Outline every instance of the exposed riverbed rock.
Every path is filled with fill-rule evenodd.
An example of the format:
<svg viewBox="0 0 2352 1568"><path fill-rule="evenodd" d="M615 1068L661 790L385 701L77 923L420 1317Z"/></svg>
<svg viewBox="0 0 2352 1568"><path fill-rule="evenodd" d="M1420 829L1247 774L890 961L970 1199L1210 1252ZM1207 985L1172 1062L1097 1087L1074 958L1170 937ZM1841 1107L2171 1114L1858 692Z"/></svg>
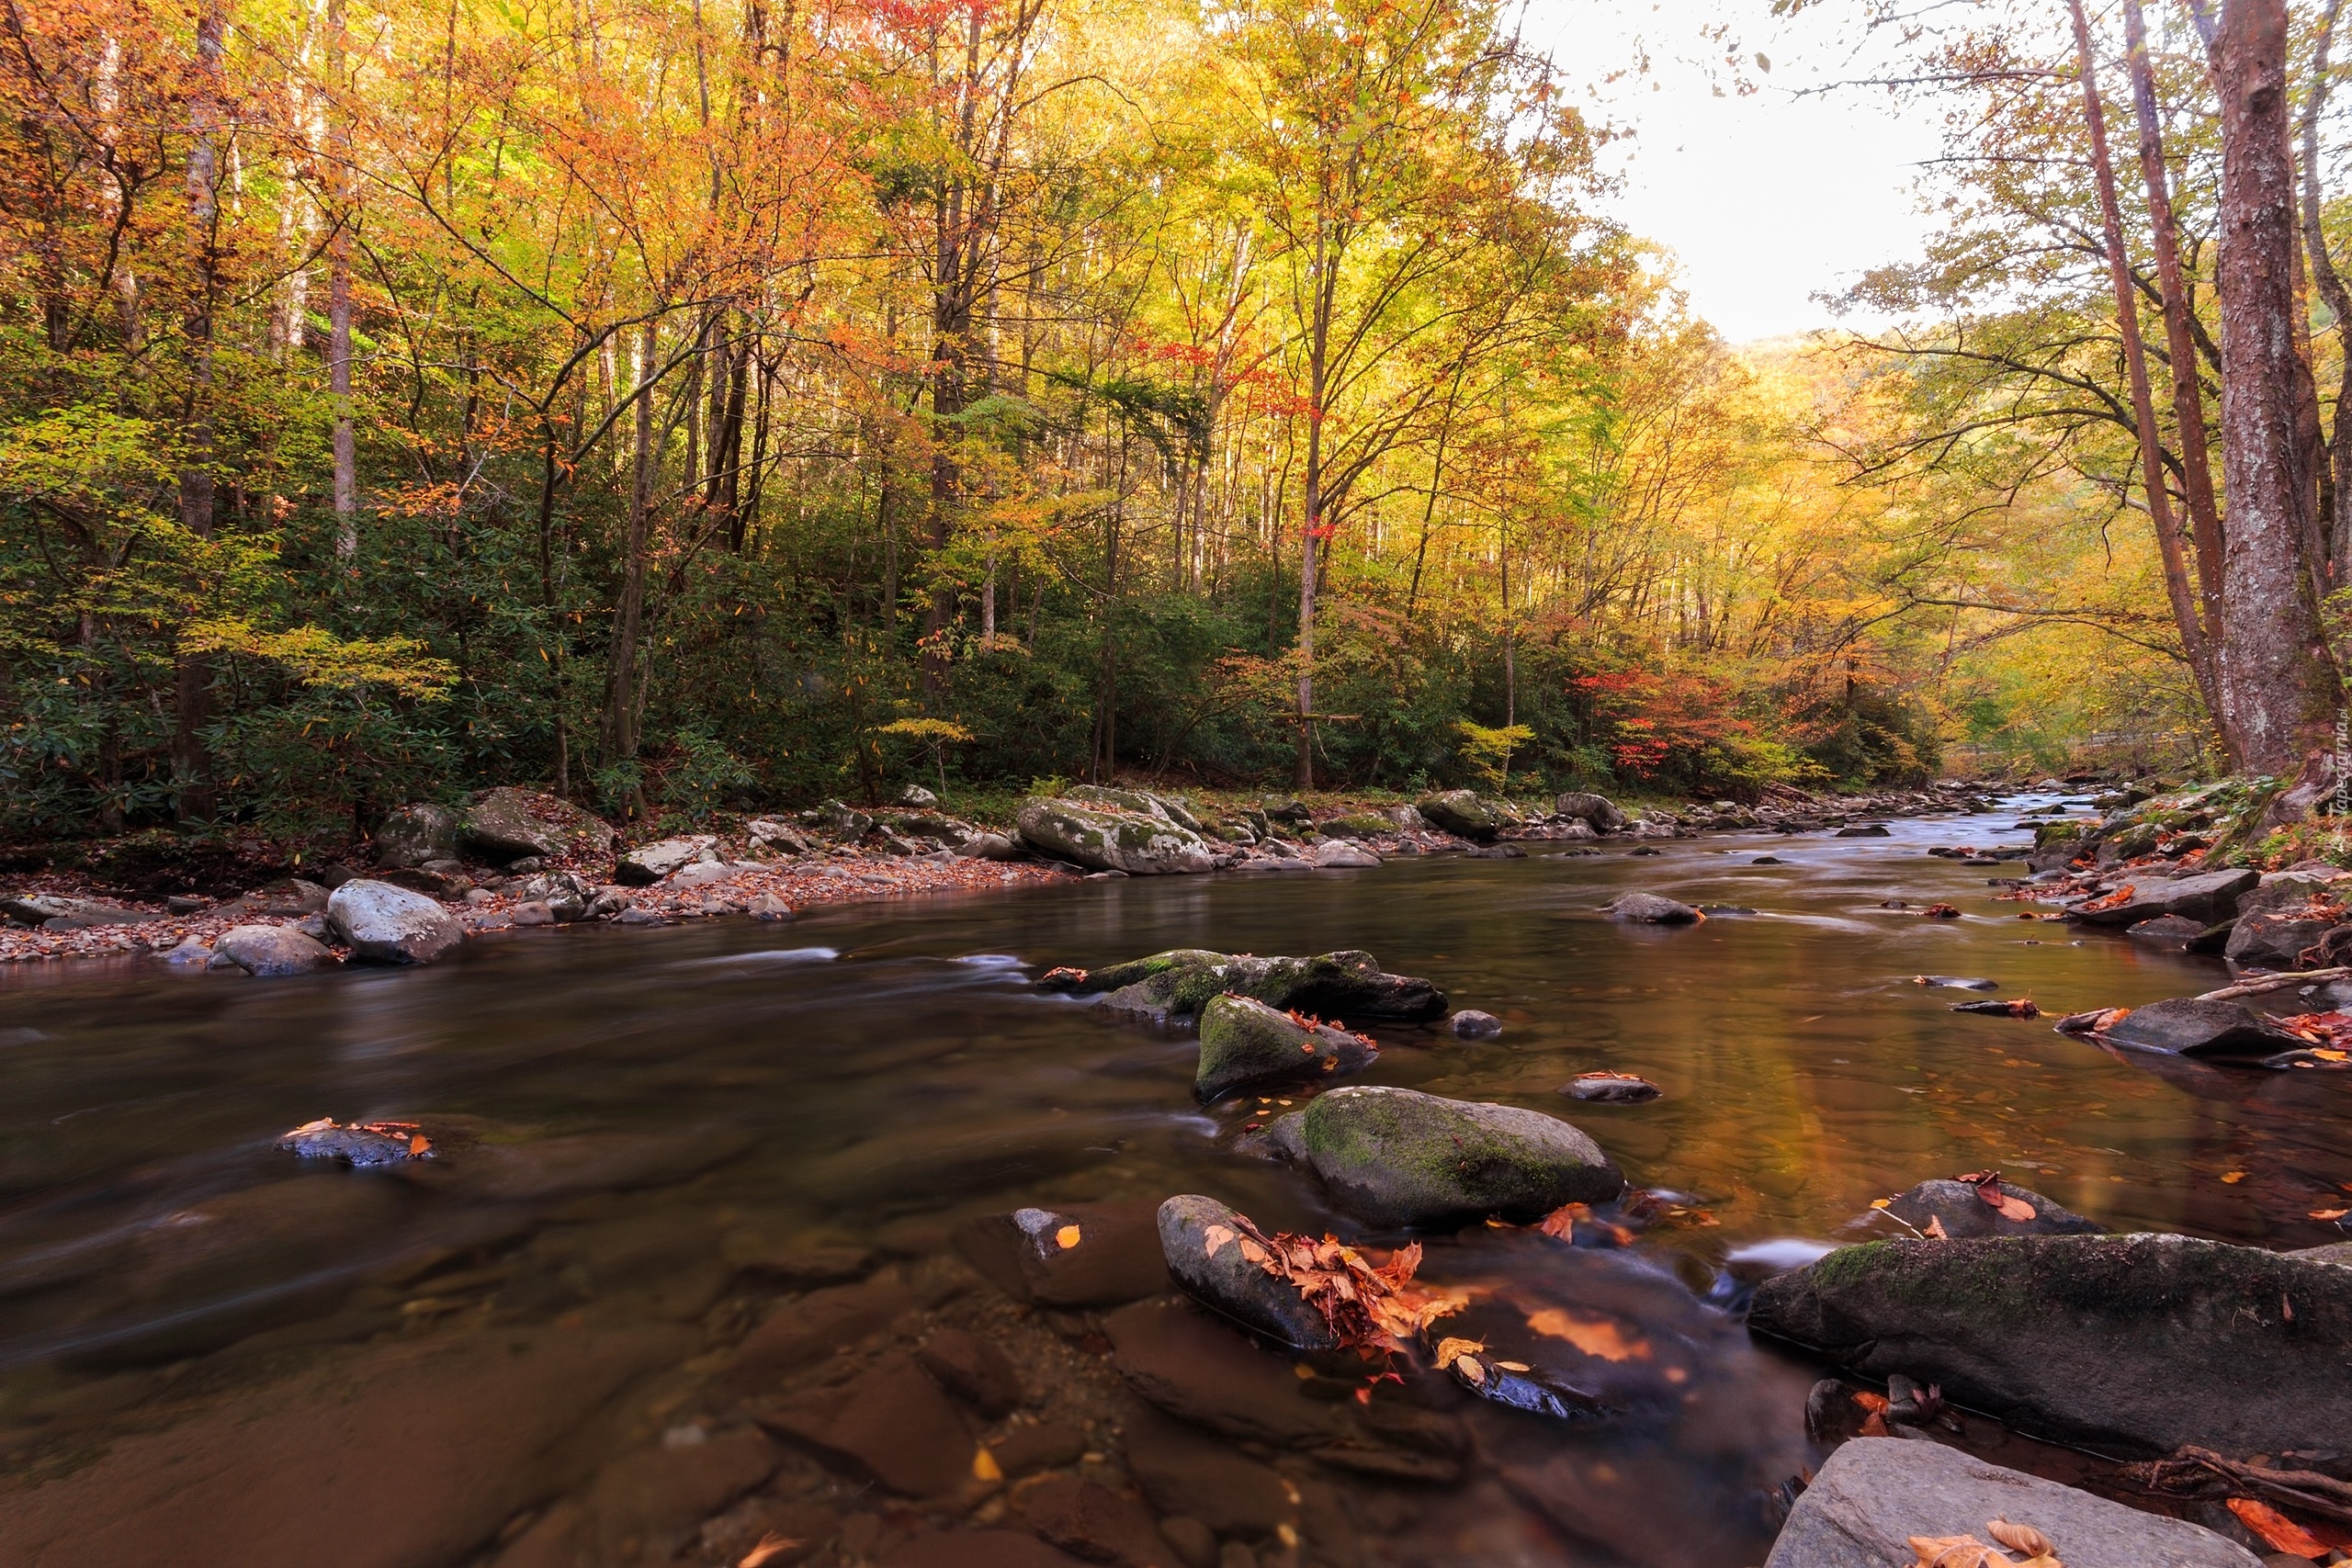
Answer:
<svg viewBox="0 0 2352 1568"><path fill-rule="evenodd" d="M1455 1100L1404 1089L1362 1086L1331 1090L1269 1129L1268 1145L1313 1169L1338 1207L1374 1225L1434 1228L1470 1223L1493 1215L1520 1219L1536 1217L1570 1201L1602 1202L1615 1198L1623 1189L1623 1176L1589 1136L1566 1122L1519 1107Z"/></svg>
<svg viewBox="0 0 2352 1568"><path fill-rule="evenodd" d="M604 821L554 795L513 787L503 787L482 792L462 814L459 837L469 849L493 862L505 863L526 857L557 857L575 850L601 855L610 852L616 835Z"/></svg>
<svg viewBox="0 0 2352 1568"><path fill-rule="evenodd" d="M1923 1181L1891 1201L1884 1212L1923 1233L1933 1220L1949 1239L2038 1235L2103 1235L2105 1227L2058 1204L2038 1193L2006 1181L1996 1183L1999 1197L2025 1204L2034 1212L2030 1219L2013 1220L1984 1200L1976 1183L1940 1179Z"/></svg>
<svg viewBox="0 0 2352 1568"><path fill-rule="evenodd" d="M311 937L287 926L244 925L232 928L215 940L213 951L256 976L282 976L307 973L333 961L331 951Z"/></svg>
<svg viewBox="0 0 2352 1568"><path fill-rule="evenodd" d="M1302 858L1320 869L1368 869L1379 867L1383 863L1378 855L1351 842L1332 840L1318 842L1306 849Z"/></svg>
<svg viewBox="0 0 2352 1568"><path fill-rule="evenodd" d="M1605 796L1589 792L1572 792L1559 795L1555 800L1555 811L1559 816L1579 819L1600 833L1612 832L1627 827L1630 821L1622 810Z"/></svg>
<svg viewBox="0 0 2352 1568"><path fill-rule="evenodd" d="M0 899L0 913L20 923L53 931L79 930L103 926L148 923L166 918L162 914L131 908L101 900L50 894L28 894Z"/></svg>
<svg viewBox="0 0 2352 1568"><path fill-rule="evenodd" d="M1056 971L1040 983L1046 988L1102 996L1101 1006L1122 1015L1159 1022L1180 1022L1194 1018L1216 996L1228 993L1336 1021L1381 1020L1422 1021L1443 1014L1446 998L1425 979L1385 973L1368 952L1345 951L1306 957L1234 955L1202 950L1174 950L1091 971Z"/></svg>
<svg viewBox="0 0 2352 1568"><path fill-rule="evenodd" d="M1657 894L1636 891L1622 895L1605 908L1611 918L1621 922L1646 924L1693 924L1705 917L1696 908Z"/></svg>
<svg viewBox="0 0 2352 1568"><path fill-rule="evenodd" d="M690 863L717 861L717 838L711 835L692 835L668 839L640 846L621 855L616 863L613 881L625 886L642 886L653 885Z"/></svg>
<svg viewBox="0 0 2352 1568"><path fill-rule="evenodd" d="M372 836L378 863L387 868L419 868L430 862L457 858L459 850L460 818L457 812L438 804L422 803L402 806L390 812Z"/></svg>
<svg viewBox="0 0 2352 1568"><path fill-rule="evenodd" d="M431 963L459 944L465 937L461 925L433 898L379 881L355 878L334 890L325 915L330 931L350 949L355 962L405 964Z"/></svg>
<svg viewBox="0 0 2352 1568"><path fill-rule="evenodd" d="M1216 863L1213 852L1201 833L1178 822L1156 799L1151 809L1135 809L1107 801L1062 798L1032 798L1022 805L1015 818L1020 841L1038 853L1100 871L1117 871L1132 875L1205 873Z"/></svg>
<svg viewBox="0 0 2352 1568"><path fill-rule="evenodd" d="M2230 918L2243 894L2257 886L2261 874L2247 868L2204 873L2186 877L2165 878L2128 873L2119 874L2130 892L2119 900L2104 897L2091 901L2095 906L2069 910L2070 917L2090 924L2124 928L2164 916L2177 915L2209 923Z"/></svg>
<svg viewBox="0 0 2352 1568"><path fill-rule="evenodd" d="M1503 1032L1503 1022L1493 1014L1476 1010L1462 1010L1452 1014L1448 1021L1448 1029L1455 1037L1466 1039L1489 1039L1498 1037Z"/></svg>
<svg viewBox="0 0 2352 1568"><path fill-rule="evenodd" d="M2032 1528L2047 1538L2068 1568L2257 1568L2258 1558L2199 1525L2146 1513L2069 1486L1994 1465L1936 1441L1873 1438L1848 1442L1830 1457L1794 1505L1765 1568L1885 1568L1920 1555L1907 1545L1911 1537L1971 1537L1994 1545L1987 1525L1996 1518Z"/></svg>
<svg viewBox="0 0 2352 1568"><path fill-rule="evenodd" d="M1799 1345L1849 1371L1878 1379L1895 1372L1939 1383L1949 1397L2000 1417L2021 1430L2131 1452L2165 1453L2192 1443L2235 1456L2342 1446L2343 1411L2352 1408L2352 1270L2267 1251L2169 1235L1881 1241L1845 1248L1759 1285L1748 1320L1753 1330Z"/></svg>
<svg viewBox="0 0 2352 1568"><path fill-rule="evenodd" d="M1433 827L1458 837L1482 842L1494 840L1504 828L1511 825L1513 818L1496 804L1480 798L1473 790L1455 790L1436 793L1420 800L1416 807L1422 817Z"/></svg>
<svg viewBox="0 0 2352 1568"><path fill-rule="evenodd" d="M1335 1348L1338 1342L1324 1316L1289 1280L1274 1276L1244 1255L1240 1241L1246 1223L1227 1204L1202 1195L1181 1195L1168 1199L1158 1211L1158 1229L1168 1270L1184 1291L1204 1305L1257 1333L1296 1349L1311 1351Z"/></svg>
<svg viewBox="0 0 2352 1568"><path fill-rule="evenodd" d="M956 1247L986 1279L1017 1301L1053 1308L1099 1306L1132 1301L1167 1290L1168 1276L1159 1242L1156 1206L1138 1202L1104 1202L1023 1208L967 1222L955 1233Z"/></svg>
<svg viewBox="0 0 2352 1568"><path fill-rule="evenodd" d="M1246 997L1221 995L1211 998L1200 1014L1195 1093L1205 1103L1236 1092L1321 1078L1361 1068L1378 1055L1378 1047L1370 1039L1328 1024L1304 1022L1296 1016Z"/></svg>
<svg viewBox="0 0 2352 1568"><path fill-rule="evenodd" d="M2304 1047L2308 1043L2288 1032L2243 1002L2182 998L2156 1002L2132 1010L2103 1032L2106 1040L2137 1048L2194 1057L2265 1057Z"/></svg>

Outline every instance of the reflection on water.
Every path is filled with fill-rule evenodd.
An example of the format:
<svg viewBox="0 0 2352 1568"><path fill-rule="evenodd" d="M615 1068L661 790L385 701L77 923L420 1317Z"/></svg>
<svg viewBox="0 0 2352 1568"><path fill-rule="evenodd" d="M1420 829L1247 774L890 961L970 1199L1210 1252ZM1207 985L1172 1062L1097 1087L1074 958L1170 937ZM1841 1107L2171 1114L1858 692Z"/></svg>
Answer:
<svg viewBox="0 0 2352 1568"><path fill-rule="evenodd" d="M2341 1238L2306 1215L2352 1178L2341 1077L2121 1059L2026 1021L1958 1015L1915 975L1985 976L2052 1014L2208 989L2220 966L2018 917L1976 871L1923 854L1930 843L2022 843L2001 817L1895 824L1891 840L1713 838L1644 858L1535 852L1523 861L1402 860L1372 873L1102 883L980 899L835 912L785 929L733 922L662 931L585 929L490 938L439 968L270 981L88 968L0 977L0 1449L6 1469L108 1508L167 1507L135 1456L224 1401L295 1398L325 1366L390 1400L443 1371L349 1371L361 1346L439 1356L487 1333L582 1335L546 1373L549 1388L666 1387L667 1412L710 1408L694 1389L771 1302L825 1281L743 1269L747 1233L786 1253L864 1251L936 1314L958 1221L1014 1207L1218 1194L1272 1227L1349 1230L1304 1179L1227 1152L1253 1101L1205 1111L1191 1100L1191 1042L1106 1024L1072 999L1033 993L1034 975L1180 945L1294 954L1358 946L1505 1021L1491 1043L1385 1026L1371 1080L1565 1113L1592 1133L1639 1185L1670 1190L1720 1223L1651 1231L1605 1292L1704 1365L1705 1408L1566 1427L1427 1393L1470 1445L1445 1480L1298 1458L1308 1491L1381 1526L1305 1541L1306 1561L1533 1562L1738 1561L1763 1538L1749 1502L1802 1463L1804 1371L1756 1351L1706 1294L1860 1234L1870 1202L1924 1178L1991 1166L2113 1227L2167 1229L2282 1248ZM446 1157L394 1174L299 1169L272 1145L280 1131L322 1115L428 1121ZM602 1457L481 1438L511 1483L416 1550L471 1561L516 1502L537 1505ZM1430 1247L1431 1275L1511 1276L1520 1293L1603 1289L1566 1248L1517 1235ZM1632 886L1752 910L1676 930L1615 927L1594 908ZM1078 1360L1035 1377L1099 1378L1108 1429L1130 1419L1095 1322L1056 1323ZM1595 1496L1612 1484L1731 1522L1673 1540ZM1666 1091L1646 1106L1572 1105L1555 1091L1580 1070L1638 1072ZM224 1502L215 1521L244 1562L273 1560L260 1524ZM50 1547L0 1521L0 1557L48 1562ZM593 1437L613 1453L651 1442L641 1420ZM841 1560L890 1542L844 1524ZM428 1465L403 1496L439 1507ZM1960 905L1962 920L1920 919L1933 900Z"/></svg>

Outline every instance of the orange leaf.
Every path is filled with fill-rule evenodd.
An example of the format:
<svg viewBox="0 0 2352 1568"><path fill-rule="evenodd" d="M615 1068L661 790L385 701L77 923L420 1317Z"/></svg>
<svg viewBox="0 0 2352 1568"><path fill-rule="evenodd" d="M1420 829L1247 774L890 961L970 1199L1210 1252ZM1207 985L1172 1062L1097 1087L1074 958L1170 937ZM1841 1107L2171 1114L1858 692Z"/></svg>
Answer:
<svg viewBox="0 0 2352 1568"><path fill-rule="evenodd" d="M2246 1173L2241 1170L2237 1170L2222 1174L2220 1179L2223 1184L2235 1184L2244 1180Z"/></svg>
<svg viewBox="0 0 2352 1568"><path fill-rule="evenodd" d="M1558 1308L1544 1308L1527 1314L1528 1325L1540 1334L1566 1341L1586 1354L1611 1361L1649 1359L1652 1353L1649 1342L1636 1335L1629 1337L1616 1322L1607 1319L1577 1317Z"/></svg>
<svg viewBox="0 0 2352 1568"><path fill-rule="evenodd" d="M763 1568L774 1559L803 1543L799 1540L787 1539L775 1532L764 1532L760 1540L737 1564L737 1568Z"/></svg>
<svg viewBox="0 0 2352 1568"><path fill-rule="evenodd" d="M2231 1497L2226 1506L2245 1526L2274 1550L2313 1560L2326 1557L2331 1550L2302 1527L2263 1502L2251 1498Z"/></svg>
<svg viewBox="0 0 2352 1568"><path fill-rule="evenodd" d="M1081 1231L1080 1225L1070 1224L1059 1228L1056 1234L1056 1240L1058 1247L1063 1250L1072 1249L1079 1246L1081 1239Z"/></svg>
<svg viewBox="0 0 2352 1568"><path fill-rule="evenodd" d="M2319 1221L2335 1221L2345 1218L2352 1210L2339 1209L2310 1211L2309 1218Z"/></svg>
<svg viewBox="0 0 2352 1568"><path fill-rule="evenodd" d="M1931 1216L1927 1226L1921 1234L1927 1239L1950 1239L1949 1235L1941 1225L1939 1216Z"/></svg>

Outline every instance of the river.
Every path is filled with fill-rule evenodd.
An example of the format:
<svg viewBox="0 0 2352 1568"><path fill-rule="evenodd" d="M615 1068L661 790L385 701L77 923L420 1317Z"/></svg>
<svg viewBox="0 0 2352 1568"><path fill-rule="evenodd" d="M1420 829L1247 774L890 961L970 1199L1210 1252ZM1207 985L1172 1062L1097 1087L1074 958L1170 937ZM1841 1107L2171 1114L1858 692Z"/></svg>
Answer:
<svg viewBox="0 0 2352 1568"><path fill-rule="evenodd" d="M1269 1228L1353 1234L1305 1177L1231 1151L1255 1100L1204 1111L1191 1098L1192 1043L1112 1022L1032 985L1049 965L1097 965L1176 945L1293 954L1360 947L1505 1022L1500 1039L1468 1043L1420 1027L1375 1028L1385 1051L1363 1079L1567 1115L1642 1185L1703 1212L1604 1255L1519 1232L1431 1241L1426 1273L1614 1303L1703 1362L1685 1414L1570 1425L1493 1408L1423 1377L1411 1396L1453 1433L1413 1461L1329 1462L1274 1436L1227 1433L1235 1453L1280 1475L1298 1515L1250 1542L1258 1562L1521 1564L1761 1561L1771 1484L1818 1459L1802 1430L1810 1369L1750 1343L1722 1307L1763 1269L1876 1233L1870 1204L1927 1178L1990 1167L2117 1229L2168 1230L2281 1248L2343 1238L2306 1214L2352 1179L2340 1078L2124 1059L2026 1021L1952 1013L1975 994L1917 986L1917 975L1986 976L2053 1016L2221 985L2222 965L2019 916L1976 869L1925 854L1931 844L2018 845L2034 796L1983 817L1896 820L1887 839L1717 835L1631 853L1402 859L1366 872L1126 880L831 912L782 927L739 921L502 933L435 967L265 980L95 964L0 976L0 1560L28 1564L297 1561L345 1530L354 1562L523 1562L562 1526L594 1561L735 1561L770 1519L838 1530L774 1562L920 1561L922 1528L1018 1524L1022 1503L977 1482L954 1505L899 1503L788 1446L749 1503L706 1478L614 1525L612 1462L646 1451L687 1461L743 1425L729 1348L776 1302L865 1275L906 1281L910 1313L863 1351L956 1324L1001 1344L1027 1382L1031 1416L1086 1432L1075 1472L1132 1495L1121 1433L1146 1415L1108 1365L1107 1311L1017 1308L965 1268L956 1226L1022 1206L1134 1209L1190 1190L1234 1201ZM442 1134L441 1158L393 1172L300 1168L274 1139L317 1116L418 1121ZM1594 910L1628 888L1749 909L1678 930L1615 926ZM1576 1105L1555 1091L1588 1068L1639 1073L1665 1090L1645 1105ZM494 1341L540 1380L469 1370ZM728 1516L697 1536L678 1508ZM1014 1550L997 1534L959 1560Z"/></svg>

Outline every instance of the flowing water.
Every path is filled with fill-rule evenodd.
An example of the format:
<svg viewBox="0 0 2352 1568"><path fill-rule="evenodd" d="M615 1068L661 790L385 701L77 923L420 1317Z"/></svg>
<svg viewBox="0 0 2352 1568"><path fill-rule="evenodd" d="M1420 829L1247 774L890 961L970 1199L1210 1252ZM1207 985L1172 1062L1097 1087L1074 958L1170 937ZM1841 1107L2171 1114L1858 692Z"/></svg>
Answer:
<svg viewBox="0 0 2352 1568"><path fill-rule="evenodd" d="M1017 1309L963 1269L955 1226L1023 1205L1144 1205L1181 1190L1225 1197L1268 1226L1358 1235L1304 1177L1232 1150L1243 1124L1280 1107L1193 1102L1190 1041L1115 1024L1031 984L1049 965L1100 964L1175 945L1293 954L1357 947L1505 1021L1490 1043L1386 1025L1368 1080L1568 1115L1643 1185L1706 1212L1613 1253L1567 1247L1523 1231L1431 1241L1425 1274L1614 1314L1649 1332L1691 1391L1648 1415L1570 1423L1497 1409L1430 1375L1361 1409L1408 1397L1453 1435L1407 1458L1334 1462L1268 1429L1226 1427L1236 1452L1273 1469L1303 1514L1256 1541L1260 1562L1583 1563L1761 1561L1771 1486L1811 1461L1801 1416L1812 1370L1748 1342L1731 1313L1740 1280L1874 1230L1869 1204L1926 1178L1991 1167L2118 1229L2165 1229L2280 1248L2342 1239L2308 1212L2342 1206L2352 1166L2336 1074L2223 1070L2109 1054L2030 1021L1952 1013L1975 994L1916 986L1917 975L1985 976L2052 1015L2207 989L2221 965L2018 916L1975 869L1925 855L1928 845L2025 843L2008 815L1895 822L1889 839L1713 835L1659 853L1398 859L1374 872L1096 882L1003 896L842 909L782 927L741 922L506 934L431 969L262 980L90 966L0 976L0 1562L86 1564L165 1558L255 1564L308 1556L347 1485L358 1562L484 1562L604 1462L667 1440L673 1454L741 1420L717 1383L743 1329L824 1272L793 1273L794 1249L909 1282L922 1325L954 1319L1003 1342L1042 1403L1088 1431L1080 1472L1125 1488L1118 1434L1141 1408L1110 1368L1103 1312ZM948 1506L897 1502L792 1452L769 1489L841 1532L775 1561L882 1561L924 1521L1019 1519L983 1487ZM318 1115L424 1121L446 1157L390 1172L300 1167L274 1136ZM1683 929L1621 928L1593 911L1631 887L1746 909ZM606 1560L731 1561L741 1543L673 1529L597 1546ZM1590 1067L1640 1073L1666 1091L1647 1105L1575 1105L1555 1091ZM574 1347L514 1387L461 1358L497 1339L518 1367L549 1343Z"/></svg>

